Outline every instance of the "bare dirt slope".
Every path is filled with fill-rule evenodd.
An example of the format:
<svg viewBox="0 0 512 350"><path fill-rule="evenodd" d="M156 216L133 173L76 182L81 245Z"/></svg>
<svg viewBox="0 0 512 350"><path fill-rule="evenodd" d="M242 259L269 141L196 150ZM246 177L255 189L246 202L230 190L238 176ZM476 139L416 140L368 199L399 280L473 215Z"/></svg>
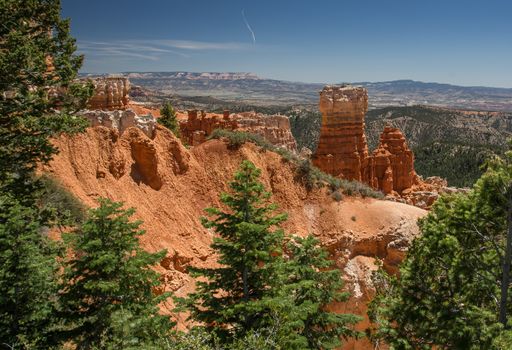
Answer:
<svg viewBox="0 0 512 350"><path fill-rule="evenodd" d="M267 189L273 192L272 200L279 204L279 210L289 213L289 218L284 226L288 233L303 235L310 233L316 235L330 252L338 268L343 270L353 295L349 303L332 306L337 310L365 314L367 301L373 295L369 275L375 267L375 258L382 259L389 270L395 270L411 239L418 234L416 220L426 214L424 210L403 204L386 201L348 197L337 203L322 188L309 193L295 180L293 166L274 153L262 150L252 144L247 144L236 150L230 150L221 140L212 140L188 150L167 130L157 125L154 137L149 138L137 128L129 128L120 136L117 131L103 127L88 128L86 133L72 137L62 137L54 141L61 151L45 170L50 172L88 206L95 206L97 197L107 197L137 209L135 217L144 221L143 226L147 233L140 240L145 248L152 251L167 249L169 253L159 268L165 283L164 288L182 295L193 289L193 281L186 273L186 266L212 266L216 261L209 247L214 233L201 227L200 220L206 207L219 205L219 193L228 190L228 184L242 160L248 159L263 171L261 178ZM358 342L348 344L346 349L369 349L369 344ZM363 329L367 322L360 325Z"/></svg>

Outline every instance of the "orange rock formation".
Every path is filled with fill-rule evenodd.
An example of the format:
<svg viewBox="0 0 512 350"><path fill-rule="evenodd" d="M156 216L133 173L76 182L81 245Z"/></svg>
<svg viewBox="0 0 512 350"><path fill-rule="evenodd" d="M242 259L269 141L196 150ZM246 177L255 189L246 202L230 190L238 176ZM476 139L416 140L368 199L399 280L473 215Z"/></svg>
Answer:
<svg viewBox="0 0 512 350"><path fill-rule="evenodd" d="M408 148L405 138L399 129L390 126L386 126L380 137L380 142L370 158L369 168L370 176L370 180L369 184L373 187L382 190L386 195L394 191L401 194L404 190L418 184L419 180L414 169L414 156L412 151Z"/></svg>
<svg viewBox="0 0 512 350"><path fill-rule="evenodd" d="M364 132L365 127L364 119L368 106L368 99L367 90L359 87L345 86L326 86L320 93L320 101L319 105L322 116L322 122L317 150L313 158L313 163L322 170L335 176L343 177L347 179L368 182L367 168L368 164L368 149Z"/></svg>
<svg viewBox="0 0 512 350"><path fill-rule="evenodd" d="M130 84L128 79L123 77L106 77L104 78L97 78L92 80L95 88L93 96L88 100L88 106L90 109L107 110L125 109L129 102L129 95Z"/></svg>
<svg viewBox="0 0 512 350"><path fill-rule="evenodd" d="M293 151L297 151L297 146L296 141L291 132L291 128L289 118L283 115L266 115L254 112L245 112L233 115L233 119L237 122L239 130L258 134L274 145Z"/></svg>
<svg viewBox="0 0 512 350"><path fill-rule="evenodd" d="M210 134L216 129L222 129L233 130L238 128L237 123L230 118L229 111L225 111L222 117L216 114L211 114L208 116L203 110L200 117L198 117L198 110L188 110L188 118L180 123L181 138L188 144L194 146L203 143Z"/></svg>
<svg viewBox="0 0 512 350"><path fill-rule="evenodd" d="M297 147L296 142L291 132L289 120L286 116L278 115L266 115L254 112L245 112L237 114L230 114L229 110L224 111L222 115L213 113L206 113L200 110L200 117L197 110L189 110L186 118L180 117L180 128L182 139L190 145L196 146L206 141L206 139L215 129L238 130L258 134L274 145L285 148L292 151L296 151Z"/></svg>
<svg viewBox="0 0 512 350"><path fill-rule="evenodd" d="M414 170L414 155L408 147L404 136L398 129L386 126L380 138L380 144L370 157L365 135L365 124L364 119L368 106L368 99L367 90L361 87L345 86L326 86L320 93L320 101L319 105L322 116L322 123L317 151L313 157L313 163L322 170L335 176L367 183L373 187L380 190L386 194L399 194L417 184L419 180Z"/></svg>

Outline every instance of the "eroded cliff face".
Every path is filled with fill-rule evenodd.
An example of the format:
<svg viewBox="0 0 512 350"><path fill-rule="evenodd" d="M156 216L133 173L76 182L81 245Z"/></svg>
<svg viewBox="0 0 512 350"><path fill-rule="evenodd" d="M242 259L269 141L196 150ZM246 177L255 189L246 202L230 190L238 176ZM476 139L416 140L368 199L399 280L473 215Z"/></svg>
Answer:
<svg viewBox="0 0 512 350"><path fill-rule="evenodd" d="M207 137L216 129L237 130L258 134L274 145L293 151L297 150L296 142L292 134L288 117L280 115L266 115L254 112L247 112L236 114L226 111L222 114L211 113L195 110L189 110L186 114L178 112L181 135L182 140L191 146L198 145L206 141ZM122 132L129 126L146 124L145 132L149 137L156 120L160 115L159 111L149 109L131 102L129 96L131 89L130 81L124 77L100 77L92 80L94 87L94 93L87 103L88 110L82 111L81 115L87 118L93 126L101 125L118 129Z"/></svg>
<svg viewBox="0 0 512 350"><path fill-rule="evenodd" d="M348 302L331 305L332 310L357 313L365 318L357 328L363 329L369 324L366 315L367 302L372 298L373 290L370 277L377 259L381 259L388 270L395 271L411 240L419 233L415 221L427 213L419 208L395 202L347 197L337 203L321 188L308 193L300 182L296 182L293 166L275 153L261 149L252 144L246 144L238 150L230 150L222 140L211 140L187 150L169 130L157 125L150 135L134 125L122 130L100 125L86 129L86 133L70 137L63 136L53 141L61 151L44 171L50 172L88 206L97 206L96 199L101 196L124 202L126 206L136 208L135 218L142 219L146 232L141 238L141 243L145 249L152 251L168 249L167 255L158 268L164 283L160 291L169 290L182 297L194 288L194 280L186 273L189 266L214 266L217 261L210 248L214 232L206 229L199 223L206 207L219 205L219 194L228 190L228 184L242 160L248 159L262 170L261 179L267 189L272 191L272 200L278 204L280 210L290 215L283 227L289 233L303 236L311 233L318 237L329 252L337 268L342 270L351 297ZM350 341L344 349L367 349L371 346L364 341ZM163 304L162 309L168 313L173 305ZM177 319L183 328L186 323L184 319Z"/></svg>
<svg viewBox="0 0 512 350"><path fill-rule="evenodd" d="M291 128L289 118L283 115L269 115L253 112L242 112L244 113L234 114L232 117L238 125L239 130L258 134L274 145L293 151L297 151L297 146L296 141L291 132Z"/></svg>
<svg viewBox="0 0 512 350"><path fill-rule="evenodd" d="M187 113L186 117L181 116L180 127L181 139L189 145L195 146L205 142L207 137L210 136L215 129L235 130L238 128L238 124L230 117L229 111L225 111L222 116L214 113L205 113L204 111L190 110Z"/></svg>

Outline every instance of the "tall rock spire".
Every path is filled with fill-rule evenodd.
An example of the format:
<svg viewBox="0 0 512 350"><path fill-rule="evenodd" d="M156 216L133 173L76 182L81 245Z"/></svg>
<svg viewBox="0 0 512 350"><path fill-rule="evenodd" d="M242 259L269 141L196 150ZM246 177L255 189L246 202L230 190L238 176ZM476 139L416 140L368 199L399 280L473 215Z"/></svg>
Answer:
<svg viewBox="0 0 512 350"><path fill-rule="evenodd" d="M313 163L322 170L332 175L341 177L351 180L368 181L367 167L368 163L368 149L364 131L365 127L364 118L368 108L368 97L367 90L361 87L345 86L325 86L320 93L320 100L319 107L322 114L322 123L318 147L313 159Z"/></svg>

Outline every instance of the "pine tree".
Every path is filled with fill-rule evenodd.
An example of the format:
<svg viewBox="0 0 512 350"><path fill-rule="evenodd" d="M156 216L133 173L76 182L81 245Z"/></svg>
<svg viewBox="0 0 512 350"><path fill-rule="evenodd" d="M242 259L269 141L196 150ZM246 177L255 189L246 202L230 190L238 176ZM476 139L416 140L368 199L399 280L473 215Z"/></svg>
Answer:
<svg viewBox="0 0 512 350"><path fill-rule="evenodd" d="M178 137L180 136L180 129L179 124L177 120L176 113L171 103L167 101L160 110L161 117L156 120L161 124L173 132L174 135Z"/></svg>
<svg viewBox="0 0 512 350"><path fill-rule="evenodd" d="M370 309L370 317L378 324L372 335L376 342L383 340L397 349L430 349L433 345L440 349L502 349L500 344L511 337L505 333L499 319L502 272L508 221L509 191L512 175L512 152L507 152L505 159L497 159L491 162L486 172L477 182L470 193L442 197L436 202L428 216L419 222L422 235L414 241L400 269L400 278L391 278L381 271L376 276L376 285L380 287ZM509 315L512 310L512 299L509 293L506 305Z"/></svg>
<svg viewBox="0 0 512 350"><path fill-rule="evenodd" d="M75 41L69 36L69 21L60 19L60 2L56 0L0 0L0 197L0 343L18 348L50 348L52 338L50 332L56 321L54 312L56 289L55 263L58 251L45 235L49 227L58 222L53 209L40 207L43 185L33 173L37 165L48 162L56 151L49 141L50 137L61 132L74 132L82 130L86 123L82 120L73 116L73 111L82 106L91 92L91 85L74 82L83 57L74 55Z"/></svg>
<svg viewBox="0 0 512 350"><path fill-rule="evenodd" d="M60 19L60 0L0 0L0 149L0 192L11 191L19 197L25 194L30 202L32 189L26 182L31 182L32 173L38 163L49 161L56 150L49 141L49 137L61 132L73 132L82 130L87 125L83 119L74 117L72 112L84 105L92 90L91 85L75 82L83 57L75 55L75 41L69 34L69 20Z"/></svg>
<svg viewBox="0 0 512 350"><path fill-rule="evenodd" d="M57 253L57 247L43 235L44 228L40 225L39 211L22 205L16 200L8 195L2 194L0 200L0 349L8 347L15 349L31 348L46 349L51 347L53 343L52 332L56 326L55 308L56 304L57 284L54 278L58 267L54 257Z"/></svg>
<svg viewBox="0 0 512 350"><path fill-rule="evenodd" d="M291 257L286 266L286 274L288 278L285 288L288 294L293 296L296 307L302 310L299 314L303 319L304 324L299 333L307 339L309 349L332 349L342 346L341 337L358 337L358 333L354 331L352 326L361 319L353 314L339 314L329 311L326 306L334 302L342 302L347 300L350 295L346 292L341 292L343 285L343 280L339 269L333 267L326 250L319 246L319 241L311 235L305 238L295 237L286 247Z"/></svg>
<svg viewBox="0 0 512 350"><path fill-rule="evenodd" d="M248 161L243 161L230 186L233 193L221 195L221 201L230 211L223 211L218 208L208 208L206 212L215 218L210 220L203 217L203 223L206 228L211 228L220 236L215 238L212 247L219 255L220 268L192 269L193 276L205 278L196 281L196 291L180 302L190 309L192 319L204 323L209 330L214 332L226 341L231 338L241 338L251 330L263 328L269 324L271 317L267 298L271 297L272 291L269 287L276 276L276 266L282 258L283 231L275 227L287 217L283 214L274 214L276 206L268 202L270 195L258 180L261 171Z"/></svg>
<svg viewBox="0 0 512 350"><path fill-rule="evenodd" d="M337 270L323 270L330 267L326 253L314 238L298 239L288 246L289 257L282 252L285 245L284 232L278 227L286 218L286 214L275 214L276 205L269 202L270 193L266 192L259 178L261 171L248 161L243 161L230 186L231 194L221 194L221 201L228 210L210 208L206 210L213 218L203 220L205 227L214 229L218 236L211 247L218 253L220 268L193 269L194 276L201 277L196 283L196 292L179 301L189 309L191 319L201 322L207 331L212 332L234 349L240 349L249 344L264 346L268 349L332 349L340 344L339 337L356 335L349 327L358 320L354 315L337 315L326 310L325 306L331 302L345 299L347 295L339 292L342 282Z"/></svg>
<svg viewBox="0 0 512 350"><path fill-rule="evenodd" d="M116 348L145 344L152 339L157 339L168 331L172 325L167 317L158 315L158 303L166 299L168 295L155 296L152 289L159 284L159 275L150 268L165 256L166 250L152 254L141 249L137 238L144 233L139 227L140 221L130 222L134 209L122 210L122 203L116 203L106 199L101 199L99 208L91 210L88 218L79 230L64 237L69 244L74 255L65 262L64 284L61 294L61 301L67 325L66 337L77 343L79 349L102 348L107 344Z"/></svg>

